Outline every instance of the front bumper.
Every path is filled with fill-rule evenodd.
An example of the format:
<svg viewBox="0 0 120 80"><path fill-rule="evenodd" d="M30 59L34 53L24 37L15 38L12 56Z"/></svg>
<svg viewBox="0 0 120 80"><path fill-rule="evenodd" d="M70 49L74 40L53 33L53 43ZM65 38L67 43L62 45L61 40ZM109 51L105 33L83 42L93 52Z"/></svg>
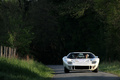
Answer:
<svg viewBox="0 0 120 80"><path fill-rule="evenodd" d="M96 69L96 65L92 66L67 66L65 67L69 70L79 70L83 69L90 70L95 70Z"/></svg>
<svg viewBox="0 0 120 80"><path fill-rule="evenodd" d="M73 70L79 70L83 69L88 70L92 70L92 71L96 69L98 66L98 64L69 64L63 63L64 67L68 68L67 69L72 71Z"/></svg>

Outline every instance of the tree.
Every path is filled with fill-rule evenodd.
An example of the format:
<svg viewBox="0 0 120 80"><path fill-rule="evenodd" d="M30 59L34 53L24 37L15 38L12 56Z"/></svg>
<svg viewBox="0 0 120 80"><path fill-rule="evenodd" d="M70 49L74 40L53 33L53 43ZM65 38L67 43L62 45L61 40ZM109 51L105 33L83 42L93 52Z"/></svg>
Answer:
<svg viewBox="0 0 120 80"><path fill-rule="evenodd" d="M1 30L1 36L2 34L1 38L2 42L1 45L3 45L13 47L17 47L18 52L20 55L24 55L30 53L28 52L29 48L29 43L30 45L32 38L33 40L32 36L33 38L31 31L30 33L31 28L30 24L29 26L27 21L26 17L27 19L27 15L24 19L23 17L24 13L24 9L23 11L19 6L19 2L15 0L5 0L1 2L0 8L1 16L0 14L1 20L3 23L1 27L0 25L1 29L3 27L4 30ZM25 16L27 14L26 12ZM26 20L26 23L25 21Z"/></svg>
<svg viewBox="0 0 120 80"><path fill-rule="evenodd" d="M105 25L105 34L104 32L106 39L105 37L106 52L106 56L107 60L112 61L117 59L118 60L119 60L118 55L120 55L119 52L119 48L120 46L119 41L120 37L119 32L120 28L119 27L120 23L119 25L120 16L119 15L120 11L119 9L120 5L119 7L120 2L117 0L110 0L112 1L106 0L100 0L102 1L98 0L99 1L94 0L96 3L95 7L96 9L99 13L99 14L103 16L105 20L104 19Z"/></svg>

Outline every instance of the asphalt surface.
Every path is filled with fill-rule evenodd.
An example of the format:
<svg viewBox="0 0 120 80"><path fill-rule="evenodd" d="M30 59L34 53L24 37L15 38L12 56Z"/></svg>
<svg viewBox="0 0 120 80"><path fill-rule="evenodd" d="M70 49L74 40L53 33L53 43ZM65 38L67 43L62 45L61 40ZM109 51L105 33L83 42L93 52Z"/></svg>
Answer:
<svg viewBox="0 0 120 80"><path fill-rule="evenodd" d="M76 71L72 71L69 73L64 73L64 67L61 65L49 65L47 66L51 68L56 72L52 73L54 74L54 78L53 76L52 80L120 80L120 77L118 77L115 75L107 73L101 72L100 71L97 73L91 72L93 71L85 70Z"/></svg>

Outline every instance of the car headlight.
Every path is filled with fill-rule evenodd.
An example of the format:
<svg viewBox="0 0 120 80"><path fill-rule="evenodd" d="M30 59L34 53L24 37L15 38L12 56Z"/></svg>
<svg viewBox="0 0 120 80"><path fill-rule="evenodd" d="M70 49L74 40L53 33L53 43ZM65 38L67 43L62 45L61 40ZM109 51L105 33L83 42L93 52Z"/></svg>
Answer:
<svg viewBox="0 0 120 80"><path fill-rule="evenodd" d="M73 63L69 61L68 64L72 64Z"/></svg>
<svg viewBox="0 0 120 80"><path fill-rule="evenodd" d="M92 64L96 64L96 61L92 61Z"/></svg>

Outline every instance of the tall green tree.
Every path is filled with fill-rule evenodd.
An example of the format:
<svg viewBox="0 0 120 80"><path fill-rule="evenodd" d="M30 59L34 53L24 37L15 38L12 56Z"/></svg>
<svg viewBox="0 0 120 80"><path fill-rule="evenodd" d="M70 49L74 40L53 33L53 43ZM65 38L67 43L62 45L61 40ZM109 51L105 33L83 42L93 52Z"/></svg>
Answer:
<svg viewBox="0 0 120 80"><path fill-rule="evenodd" d="M119 27L120 23L119 25L120 17L119 19L120 15L119 16L120 12L119 7L120 3L119 0L109 0L111 1L107 0L94 0L96 4L95 7L95 8L99 13L99 14L103 16L105 20L104 19L105 23L105 34L104 32L105 38L105 43L104 43L106 46L106 59L110 61L117 60L119 60L119 55L120 57L119 51L120 43L119 45L120 34L119 36L120 30L119 32L120 28Z"/></svg>
<svg viewBox="0 0 120 80"><path fill-rule="evenodd" d="M24 13L25 10L21 8L20 9L19 2L16 0L3 0L0 5L0 14L2 15L0 15L2 23L0 27L1 27L1 36L0 36L2 43L1 41L1 45L3 45L13 47L17 47L17 50L20 55L28 54L29 53L28 49L29 51L29 46L31 42L32 38L32 35L30 31L32 29L30 25L29 26L27 19L27 15L26 17L23 15L25 15L28 13L24 14Z"/></svg>

